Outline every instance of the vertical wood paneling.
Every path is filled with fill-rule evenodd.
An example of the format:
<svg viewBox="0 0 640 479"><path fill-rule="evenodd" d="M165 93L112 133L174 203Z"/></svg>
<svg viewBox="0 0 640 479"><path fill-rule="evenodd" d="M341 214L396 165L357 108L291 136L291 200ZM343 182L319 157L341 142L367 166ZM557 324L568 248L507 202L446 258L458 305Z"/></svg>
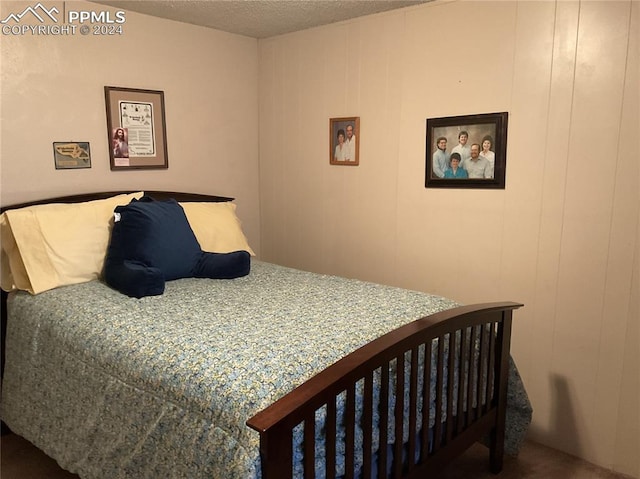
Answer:
<svg viewBox="0 0 640 479"><path fill-rule="evenodd" d="M515 316L513 350L535 409L529 437L638 477L638 461L627 446L632 431L622 417L631 417L629 397L637 399L637 382L628 382L637 372L637 342L627 339L637 320L638 259L630 261L638 247L638 143L628 139L638 137L637 40L638 8L632 1L486 2L436 1L420 6L261 41L261 178L264 245L270 245L265 260L432 292L466 302L508 299L525 301L526 307ZM506 191L424 189L425 119L491 111L510 111ZM362 123L361 166L353 168L321 166L306 158L292 167L289 158L300 154L315 158L326 155L329 117L359 115ZM302 125L322 125L320 135L302 131L293 144L273 141L282 125L293 120ZM283 68L285 56L299 67Z"/></svg>
<svg viewBox="0 0 640 479"><path fill-rule="evenodd" d="M263 253L264 257L271 257L276 261L283 261L281 246L285 240L285 225L286 215L277 214L287 205L283 203L283 197L286 193L283 189L283 181L285 181L285 165L282 145L287 144L283 129L279 127L283 122L284 117L283 108L284 103L282 82L284 53L281 48L268 44L261 47L260 70L260 103L260 125L269 124L279 126L273 129L260 128L260 142L261 146L260 159L260 176L261 198L270 198L266 202L261 200L261 226L262 236L266 241ZM265 236L265 230L271 233Z"/></svg>
<svg viewBox="0 0 640 479"><path fill-rule="evenodd" d="M580 5L573 106L569 139L569 150L558 289L557 320L554 331L554 340L563 345L561 350L554 351L552 370L573 394L565 399L574 415L563 414L565 435L573 434L581 439L581 443L569 446L569 451L575 454L589 456L602 464L602 432L595 429L593 421L598 410L601 415L607 411L603 404L596 404L597 369L600 358L600 340L606 317L603 313L604 292L615 179L616 157L627 51L629 2L585 2Z"/></svg>
<svg viewBox="0 0 640 479"><path fill-rule="evenodd" d="M612 438L613 468L640 477L640 457L637 453L640 448L640 337L640 164L637 153L640 149L640 87L640 3L631 2L629 42L618 148L615 195L610 234L610 247L603 314L622 319L616 322L608 322L601 337L601 359L598 372L599 381L596 395L607 407L609 413L595 418ZM609 393L619 385L618 397ZM601 421L611 419L612 423L604 425ZM629 290L623 286L629 284Z"/></svg>
<svg viewBox="0 0 640 479"><path fill-rule="evenodd" d="M349 268L346 272L348 276L357 276L363 273L373 280L381 280L387 276L395 254L396 214L397 203L388 199L397 197L397 163L388 160L397 156L400 121L400 108L401 90L390 87L402 80L402 57L397 54L403 43L403 36L397 33L402 31L404 15L393 15L386 17L377 17L361 22L358 30L350 29L349 44L357 31L359 35L358 75L360 79L355 88L349 88L358 99L348 97L347 102L350 114L361 116L360 154L361 162L352 181L350 227L354 233L350 250L346 251ZM378 260L381 254L390 259L383 264ZM368 233L373 230L379 230L382 234L373 236ZM371 139L375 139L375 148L370 147ZM351 105L356 100L361 106ZM370 194L376 190L379 194Z"/></svg>
<svg viewBox="0 0 640 479"><path fill-rule="evenodd" d="M548 142L548 126L555 19L555 4L551 2L519 2L513 24L504 26L515 31L512 84L511 112L524 112L519 115L512 114L509 123L509 139L507 155L507 188L502 198L504 213L504 221L500 239L499 287L498 294L502 297L520 297L525 304L531 304L535 293L536 274L541 223L542 196L541 192L544 176L548 165L557 172L557 165L545 164L545 149ZM518 364L521 373L529 377L535 368L532 358L536 345L531 343L530 337L535 326L534 322L525 322L515 329L512 341L515 348L522 352L522 359ZM528 297L521 296L526 290ZM530 35L533 30L537 35Z"/></svg>
<svg viewBox="0 0 640 479"><path fill-rule="evenodd" d="M552 417L553 407L560 399L552 389L553 383L548 373L551 369L554 348L563 346L554 344L553 333L558 318L555 312L558 303L557 290L562 238L566 180L575 70L575 56L580 4L576 2L559 2L554 4L554 17L550 21L554 23L550 88L542 166L544 172L540 196L541 202L540 231L538 239L536 282L531 313L534 318L543 318L533 322L529 360L531 364L529 375L529 387L536 409L537 424L543 425L537 435L549 443L556 437L562 440L556 418ZM516 336L519 328L513 329Z"/></svg>
<svg viewBox="0 0 640 479"><path fill-rule="evenodd" d="M398 271L398 284L409 287L420 284L421 288L456 299L473 302L478 298L497 297L502 239L492 232L503 230L503 191L436 190L424 188L425 157L425 130L426 118L508 110L512 82L516 7L514 2L503 3L485 2L454 2L416 10L406 17L405 40L402 52L405 67L402 85L402 116L398 162ZM445 270L449 273L443 276L432 272ZM452 21L455 25L455 35L451 29Z"/></svg>
<svg viewBox="0 0 640 479"><path fill-rule="evenodd" d="M640 448L640 436L638 432L640 421L640 411L638 407L640 400L640 320L640 258L640 210L637 216L636 232L635 236L636 240L632 263L633 267L627 324L624 346L624 360L622 368L623 388L617 410L618 415L613 464L614 469L624 472L635 477L640 477L640 457L637 453ZM638 51L638 37L635 36L635 51ZM635 115L635 124L638 125L638 111L636 108ZM635 35L639 34L637 28L640 22L636 22ZM638 19L638 11L635 11L636 19ZM631 113L630 118L634 117Z"/></svg>
<svg viewBox="0 0 640 479"><path fill-rule="evenodd" d="M594 400L597 409L603 409L604 413L593 416L592 429L599 432L605 439L606 446L598 451L598 463L614 456L616 448L617 410L622 394L632 394L634 390L623 384L622 369L618 365L623 364L625 348L619 346L625 342L629 321L608 322L608 317L629 318L628 290L620 288L621 284L631 284L633 261L629 260L636 240L634 224L628 219L637 217L640 206L640 162L634 152L638 152L638 132L640 128L638 113L639 101L638 52L630 35L630 16L631 4L621 4L618 22L621 42L627 42L629 46L626 52L627 63L623 73L622 82L623 91L622 102L616 105L620 115L620 127L617 132L618 138L615 147L615 163L613 201L609 220L607 262L605 273L604 293L602 313L603 322L601 327L598 349L598 361ZM637 389L634 395L640 404ZM635 196L637 201L627 201ZM629 140L635 137L635 145ZM640 434L640 422L636 422L638 426ZM640 444L637 438L635 444Z"/></svg>
<svg viewBox="0 0 640 479"><path fill-rule="evenodd" d="M328 141L328 119L316 113L325 109L327 99L322 95L309 95L306 91L322 91L326 76L332 71L331 65L324 61L325 50L323 42L324 34L320 31L315 31L311 39L299 46L297 56L299 84L308 86L304 89L296 88L292 93L298 96L300 122L287 124L285 127L291 140L298 142L299 155L289 159L295 163L296 179L299 194L295 195L298 206L296 216L290 218L296 222L292 225L298 229L298 243L295 250L295 261L292 265L308 269L309 247L320 253L320 239L323 233L323 226L317 216L308 214L323 196L324 184L321 180L328 163L328 144L325 150L309 148L309 145L320 144Z"/></svg>

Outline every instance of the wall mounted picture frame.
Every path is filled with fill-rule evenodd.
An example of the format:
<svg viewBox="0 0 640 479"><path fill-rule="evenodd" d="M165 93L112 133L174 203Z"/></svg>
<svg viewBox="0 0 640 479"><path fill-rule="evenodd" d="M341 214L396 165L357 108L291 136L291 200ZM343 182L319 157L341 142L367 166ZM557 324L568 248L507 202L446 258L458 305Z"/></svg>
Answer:
<svg viewBox="0 0 640 479"><path fill-rule="evenodd" d="M77 142L70 141L66 142L53 142L53 148L55 169L78 169L91 168L91 159L90 146L89 142Z"/></svg>
<svg viewBox="0 0 640 479"><path fill-rule="evenodd" d="M342 117L340 118L330 118L329 125L329 157L331 165L350 166L359 166L359 148L361 139L360 132L360 117Z"/></svg>
<svg viewBox="0 0 640 479"><path fill-rule="evenodd" d="M150 90L105 86L105 95L110 165L112 171L121 170L144 169L168 169L168 163L164 95L163 91Z"/></svg>
<svg viewBox="0 0 640 479"><path fill-rule="evenodd" d="M505 189L508 112L500 112L426 119L426 155L425 188L472 188Z"/></svg>

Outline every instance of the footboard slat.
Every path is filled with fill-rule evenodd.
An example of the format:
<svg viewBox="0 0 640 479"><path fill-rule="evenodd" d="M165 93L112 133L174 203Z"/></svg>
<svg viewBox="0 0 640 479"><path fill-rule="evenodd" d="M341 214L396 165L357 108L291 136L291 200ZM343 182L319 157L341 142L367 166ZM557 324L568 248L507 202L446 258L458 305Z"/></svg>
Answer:
<svg viewBox="0 0 640 479"><path fill-rule="evenodd" d="M473 392L476 386L476 380L475 375L477 371L476 364L476 357L474 347L477 341L477 327L471 327L471 338L469 344L469 358L468 363L469 369L467 385L466 417L466 427L473 423L474 419L474 415Z"/></svg>
<svg viewBox="0 0 640 479"><path fill-rule="evenodd" d="M394 473L394 477L401 477L402 473L402 455L403 441L404 419L404 394L405 372L404 366L405 360L405 355L403 354L396 357L396 372L395 407L394 411L395 429L394 460L393 459Z"/></svg>
<svg viewBox="0 0 640 479"><path fill-rule="evenodd" d="M327 404L327 410L325 445L327 479L335 479L336 475L336 423L337 419L336 414L336 406L335 397L333 400L329 400Z"/></svg>
<svg viewBox="0 0 640 479"><path fill-rule="evenodd" d="M466 388L467 384L468 375L464 373L464 367L467 363L468 353L467 336L467 332L469 328L466 328L461 331L460 338L460 367L463 373L464 374L459 374L458 387L457 415L456 426L456 435L461 434L465 422L464 417L464 412L468 406L467 405L465 399L468 395Z"/></svg>
<svg viewBox="0 0 640 479"><path fill-rule="evenodd" d="M425 345L425 362L423 374L423 418L421 428L421 438L422 444L420 456L421 461L426 461L428 457L430 441L429 442L430 419L430 413L429 406L431 402L430 380L431 374L432 342L428 341Z"/></svg>
<svg viewBox="0 0 640 479"><path fill-rule="evenodd" d="M444 387L444 335L441 335L438 339L438 352L436 368L436 386L435 409L435 418L434 437L432 445L432 449L435 454L440 449L442 442L442 398Z"/></svg>
<svg viewBox="0 0 640 479"><path fill-rule="evenodd" d="M487 361L485 361L486 350L485 343L487 336L487 330L485 326L481 326L480 331L478 366L478 382L476 394L476 402L477 406L476 411L476 420L483 414L485 401L484 389L486 385L485 380L486 377L484 373Z"/></svg>
<svg viewBox="0 0 640 479"><path fill-rule="evenodd" d="M351 385L346 391L347 395L346 400L345 429L345 479L352 479L354 475L355 437L355 386Z"/></svg>
<svg viewBox="0 0 640 479"><path fill-rule="evenodd" d="M493 395L493 390L495 365L496 345L496 334L498 326L498 322L491 322L491 331L495 334L491 334L489 338L489 354L488 377L487 382L488 386L487 395L487 402L485 406L484 412L486 413L494 403L495 399Z"/></svg>
<svg viewBox="0 0 640 479"><path fill-rule="evenodd" d="M454 386L455 374L451 373L455 370L456 348L456 334L449 334L449 344L447 386L447 410L445 428L446 443L450 442L453 436L453 430L455 425L454 414L453 415L455 398L454 393Z"/></svg>
<svg viewBox="0 0 640 479"><path fill-rule="evenodd" d="M308 414L304 421L304 441L303 445L304 449L304 479L313 479L315 475L315 414Z"/></svg>
<svg viewBox="0 0 640 479"><path fill-rule="evenodd" d="M373 387L373 372L364 377L363 422L363 462L362 477L371 477L372 462L373 434Z"/></svg>
<svg viewBox="0 0 640 479"><path fill-rule="evenodd" d="M380 421L379 425L380 433L379 445L387 444L388 440L388 429L389 419L388 415L389 401L389 364L385 363L381 368L380 402L379 407ZM380 479L387 479L388 461L389 460L386 447L380 447L379 452L378 466L379 476Z"/></svg>
<svg viewBox="0 0 640 479"><path fill-rule="evenodd" d="M325 451L326 477L335 479L337 470L344 470L344 477L371 477L375 466L378 478L386 478L392 469L394 478L419 478L440 468L489 432L491 439L491 469L495 472L502 468L508 365L512 311L522 305L515 303L494 303L456 308L414 321L364 346L323 371L249 420L247 424L260 433L263 479L292 479L294 458L303 461L305 479L315 477L315 451ZM304 425L303 446L294 455L293 444L302 442L293 435L299 423ZM317 445L316 432L324 428L327 436ZM342 448L336 437L344 437L344 456L335 456ZM389 442L389 431L395 436L395 443ZM320 410L327 413L315 415Z"/></svg>
<svg viewBox="0 0 640 479"><path fill-rule="evenodd" d="M410 393L409 398L409 425L408 450L410 453L407 458L409 473L413 470L415 462L416 440L417 406L418 402L418 361L419 351L417 346L411 350L411 363L409 389Z"/></svg>

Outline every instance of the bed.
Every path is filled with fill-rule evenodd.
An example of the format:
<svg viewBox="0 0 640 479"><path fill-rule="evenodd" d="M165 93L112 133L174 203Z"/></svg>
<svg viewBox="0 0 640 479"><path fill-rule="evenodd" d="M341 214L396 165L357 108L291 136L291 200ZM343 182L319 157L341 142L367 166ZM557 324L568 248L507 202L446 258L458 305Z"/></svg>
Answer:
<svg viewBox="0 0 640 479"><path fill-rule="evenodd" d="M383 477L428 477L480 440L487 444L490 470L500 472L504 453L516 454L531 419L531 407L509 350L513 311L523 306L514 302L462 305L438 296L341 277L317 274L252 259L250 275L230 280L186 278L168 282L162 295L137 299L125 297L97 278L54 287L35 294L19 290L3 294L3 377L0 417L12 431L28 439L68 470L86 479L161 477L255 479ZM185 193L152 191L146 193L159 201L174 197L181 205L231 202L231 198ZM133 192L112 192L51 199L5 208L14 210L39 204L86 204Z"/></svg>

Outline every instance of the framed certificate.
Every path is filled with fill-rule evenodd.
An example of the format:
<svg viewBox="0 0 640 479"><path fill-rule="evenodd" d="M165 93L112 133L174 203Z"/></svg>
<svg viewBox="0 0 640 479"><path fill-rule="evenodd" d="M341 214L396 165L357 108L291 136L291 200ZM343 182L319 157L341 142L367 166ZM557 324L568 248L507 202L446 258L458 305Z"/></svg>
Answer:
<svg viewBox="0 0 640 479"><path fill-rule="evenodd" d="M111 170L146 169L168 169L168 164L164 99L164 92L158 91L105 86L105 94L110 163Z"/></svg>

